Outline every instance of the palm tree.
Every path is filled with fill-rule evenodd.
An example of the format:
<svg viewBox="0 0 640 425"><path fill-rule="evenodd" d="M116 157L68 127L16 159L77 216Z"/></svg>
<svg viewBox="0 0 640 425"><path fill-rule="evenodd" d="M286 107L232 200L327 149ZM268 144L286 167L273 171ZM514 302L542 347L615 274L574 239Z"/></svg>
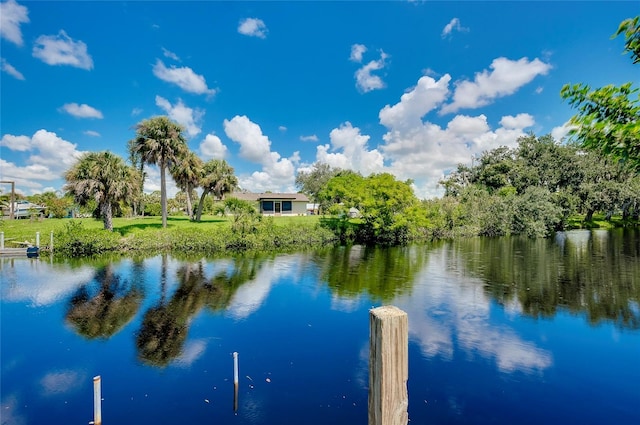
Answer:
<svg viewBox="0 0 640 425"><path fill-rule="evenodd" d="M196 217L196 221L200 221L205 197L211 192L217 199L222 199L225 193L230 193L238 187L238 182L237 178L234 174L234 169L224 160L218 159L214 159L204 163L202 177L200 183L203 190L200 200Z"/></svg>
<svg viewBox="0 0 640 425"><path fill-rule="evenodd" d="M183 127L175 123L165 116L157 116L140 122L136 126L136 137L132 149L141 155L143 162L150 164L156 165L160 168L161 186L162 226L166 228L167 222L166 170L178 161L178 160L188 149L186 141L182 134Z"/></svg>
<svg viewBox="0 0 640 425"><path fill-rule="evenodd" d="M186 195L187 211L189 218L193 220L192 201L192 193L194 188L197 187L200 181L203 167L203 162L193 151L187 151L170 169L170 173L177 185Z"/></svg>
<svg viewBox="0 0 640 425"><path fill-rule="evenodd" d="M131 166L138 170L139 174L141 178L139 182L139 192L140 198L132 201L133 207L133 216L144 215L144 204L142 195L143 193L144 180L146 176L144 169L145 164L140 153L135 148L137 140L133 139L128 141L129 162L131 163Z"/></svg>
<svg viewBox="0 0 640 425"><path fill-rule="evenodd" d="M91 198L96 201L103 220L105 230L113 231L113 206L119 202L134 198L139 188L138 184L139 178L137 171L126 165L122 158L108 151L85 153L64 175L67 182L64 187L67 194L73 196L75 201L81 205L86 205Z"/></svg>

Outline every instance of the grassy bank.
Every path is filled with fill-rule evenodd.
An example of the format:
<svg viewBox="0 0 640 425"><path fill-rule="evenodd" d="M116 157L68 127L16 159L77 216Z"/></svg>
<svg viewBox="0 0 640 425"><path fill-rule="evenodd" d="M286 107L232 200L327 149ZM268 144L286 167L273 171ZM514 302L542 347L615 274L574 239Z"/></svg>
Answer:
<svg viewBox="0 0 640 425"><path fill-rule="evenodd" d="M75 257L115 252L162 251L216 253L255 250L271 251L278 250L297 250L320 247L335 243L336 239L331 231L320 226L318 217L274 217L246 223L239 223L231 217L203 217L202 222L193 222L184 217L168 217L168 227L163 230L160 217L123 218L114 218L114 232L104 231L102 221L89 218L81 219L4 220L0 223L0 231L4 232L6 246L12 246L15 241L36 243L36 232L40 232L40 243L43 250L48 248L52 231L54 239L54 253L71 257Z"/></svg>

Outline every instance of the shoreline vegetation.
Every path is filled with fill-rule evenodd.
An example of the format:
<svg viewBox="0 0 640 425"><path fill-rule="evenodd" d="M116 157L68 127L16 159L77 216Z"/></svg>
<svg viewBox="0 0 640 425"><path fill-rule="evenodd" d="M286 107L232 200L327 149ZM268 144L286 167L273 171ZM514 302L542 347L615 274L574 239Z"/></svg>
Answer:
<svg viewBox="0 0 640 425"><path fill-rule="evenodd" d="M102 229L102 220L93 218L65 219L48 219L0 220L0 229L4 234L6 247L14 241L36 243L36 232L40 232L41 250L49 252L50 235L53 231L54 245L53 253L57 257L79 258L108 254L146 254L168 252L179 254L216 255L233 255L246 252L285 252L315 250L350 243L358 244L364 242L357 239L345 240L343 226L349 226L356 230L360 224L358 219L345 220L328 216L260 217L256 222L239 225L235 217L221 216L204 216L200 222L191 221L185 216L169 216L167 229L162 227L161 217L114 218L113 232ZM578 217L570 219L566 230L599 228L638 227L640 222L631 220L623 220L615 216L605 221L605 215L596 214L589 223ZM406 239L403 243L427 243L433 240L472 237L479 236L461 227L452 231L434 228L427 229Z"/></svg>

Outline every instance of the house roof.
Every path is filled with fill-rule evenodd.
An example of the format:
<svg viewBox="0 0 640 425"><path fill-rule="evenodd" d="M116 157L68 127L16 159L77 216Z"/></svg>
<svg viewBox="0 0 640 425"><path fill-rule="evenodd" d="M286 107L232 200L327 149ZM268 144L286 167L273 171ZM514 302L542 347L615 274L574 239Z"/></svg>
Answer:
<svg viewBox="0 0 640 425"><path fill-rule="evenodd" d="M251 201L274 200L288 200L302 202L310 202L307 196L301 193L248 193L238 192L227 195L229 197L233 197L240 200Z"/></svg>

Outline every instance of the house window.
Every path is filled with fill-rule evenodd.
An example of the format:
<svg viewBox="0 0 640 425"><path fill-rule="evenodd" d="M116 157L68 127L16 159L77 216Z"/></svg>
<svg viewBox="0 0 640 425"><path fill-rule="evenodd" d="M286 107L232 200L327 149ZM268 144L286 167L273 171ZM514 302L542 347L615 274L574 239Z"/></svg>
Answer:
<svg viewBox="0 0 640 425"><path fill-rule="evenodd" d="M273 212L274 208L274 205L273 201L263 201L262 204L262 208L264 212Z"/></svg>
<svg viewBox="0 0 640 425"><path fill-rule="evenodd" d="M292 210L292 202L290 201L282 201L282 211L285 212L291 212Z"/></svg>

